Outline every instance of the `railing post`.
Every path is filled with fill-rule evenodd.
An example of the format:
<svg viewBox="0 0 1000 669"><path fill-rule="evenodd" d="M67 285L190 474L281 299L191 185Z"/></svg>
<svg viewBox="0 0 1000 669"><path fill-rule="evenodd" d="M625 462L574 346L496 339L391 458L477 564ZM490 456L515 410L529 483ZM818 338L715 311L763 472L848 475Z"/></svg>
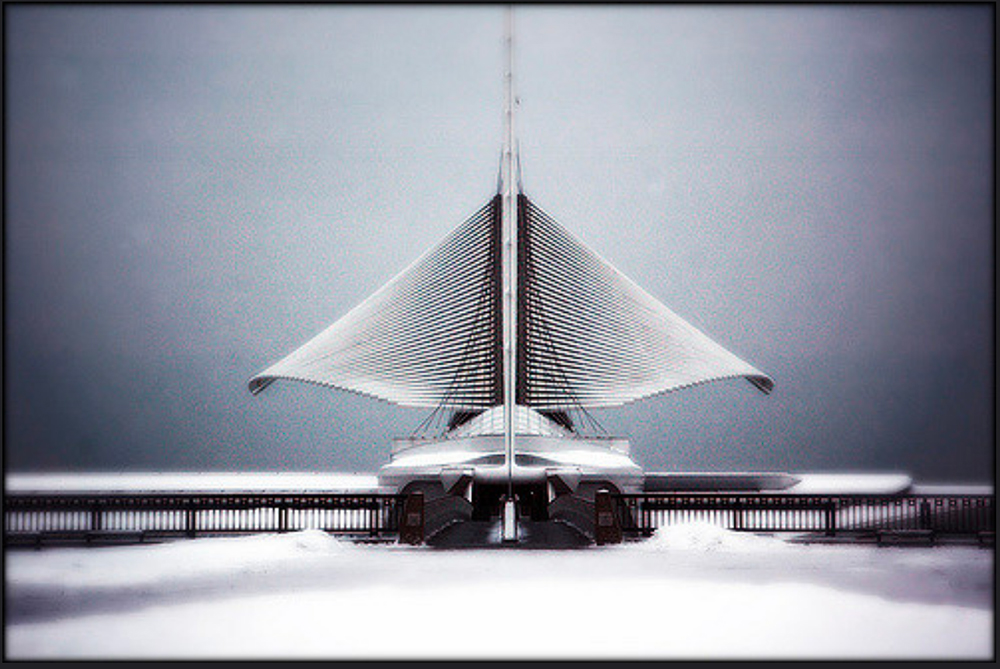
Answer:
<svg viewBox="0 0 1000 669"><path fill-rule="evenodd" d="M919 513L919 529L925 530L927 529L931 529L931 513L929 500L924 499L920 502Z"/></svg>
<svg viewBox="0 0 1000 669"><path fill-rule="evenodd" d="M414 545L422 544L425 538L424 513L424 496L422 491L415 491L406 496L403 507L399 533L399 542Z"/></svg>
<svg viewBox="0 0 1000 669"><path fill-rule="evenodd" d="M616 514L615 501L608 490L602 489L596 492L595 501L595 528L594 535L596 545L617 544L622 542L622 531Z"/></svg>
<svg viewBox="0 0 1000 669"><path fill-rule="evenodd" d="M832 499L824 505L825 509L825 532L826 536L835 536L837 530L836 513L836 504Z"/></svg>
<svg viewBox="0 0 1000 669"><path fill-rule="evenodd" d="M100 508L97 504L91 507L90 522L91 531L99 531L103 529L102 524L102 516Z"/></svg>
<svg viewBox="0 0 1000 669"><path fill-rule="evenodd" d="M283 533L288 531L288 513L287 500L283 500L279 503L278 526L278 531Z"/></svg>
<svg viewBox="0 0 1000 669"><path fill-rule="evenodd" d="M186 500L185 509L185 527L186 533L189 538L195 538L197 528L196 527L197 516L194 506L194 500L188 499L190 500Z"/></svg>

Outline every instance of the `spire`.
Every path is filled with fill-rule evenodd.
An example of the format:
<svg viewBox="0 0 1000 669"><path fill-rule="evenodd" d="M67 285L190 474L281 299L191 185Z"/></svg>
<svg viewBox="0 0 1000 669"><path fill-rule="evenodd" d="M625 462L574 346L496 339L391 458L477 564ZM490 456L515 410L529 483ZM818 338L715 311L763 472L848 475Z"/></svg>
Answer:
<svg viewBox="0 0 1000 669"><path fill-rule="evenodd" d="M772 379L718 344L656 300L536 206L522 193L515 120L513 11L508 8L505 35L506 46L504 136L497 195L446 238L357 307L295 351L248 381L254 395L278 379L292 379L350 390L411 407L443 408L476 412L504 405L507 467L513 467L516 405L551 412L618 406L648 396L725 378L744 377L765 394L773 387Z"/></svg>
<svg viewBox="0 0 1000 669"><path fill-rule="evenodd" d="M505 75L505 109L504 120L505 132L503 152L504 186L502 197L502 239L503 315L503 376L505 464L508 476L508 505L513 504L513 469L515 460L516 436L514 417L515 411L517 382L516 375L517 366L518 300L518 220L517 193L515 189L515 163L514 152L516 148L514 118L515 100L513 82L514 57L513 44L514 35L513 8L508 7L506 14L506 45L507 65ZM515 530L505 525L505 538Z"/></svg>

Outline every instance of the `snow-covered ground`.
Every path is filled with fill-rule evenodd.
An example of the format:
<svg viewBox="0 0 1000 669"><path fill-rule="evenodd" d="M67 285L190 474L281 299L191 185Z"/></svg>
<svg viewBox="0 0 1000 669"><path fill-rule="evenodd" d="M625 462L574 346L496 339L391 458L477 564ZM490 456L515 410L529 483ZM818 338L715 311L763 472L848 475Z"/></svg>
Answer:
<svg viewBox="0 0 1000 669"><path fill-rule="evenodd" d="M98 492L102 493L125 492L222 492L253 491L273 493L286 492L379 492L377 476L370 474L291 472L124 472L118 473L92 472L93 473L41 474L6 474L4 478L5 487L8 492L46 492Z"/></svg>
<svg viewBox="0 0 1000 669"><path fill-rule="evenodd" d="M448 550L397 545L354 545L317 531L235 538L206 538L161 544L94 548L7 549L6 554L6 637L8 658L644 658L989 658L993 656L993 550L974 547L893 547L791 544L777 538L738 534L701 523L666 528L644 543L556 551L505 549Z"/></svg>

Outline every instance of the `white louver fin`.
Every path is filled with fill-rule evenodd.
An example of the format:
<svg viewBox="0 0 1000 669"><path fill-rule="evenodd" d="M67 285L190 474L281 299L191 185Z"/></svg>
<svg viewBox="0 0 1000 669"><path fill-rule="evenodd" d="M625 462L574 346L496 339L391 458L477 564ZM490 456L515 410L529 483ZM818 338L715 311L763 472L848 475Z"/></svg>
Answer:
<svg viewBox="0 0 1000 669"><path fill-rule="evenodd" d="M501 402L496 372L499 362L495 331L499 326L499 292L497 287L499 200L497 196L453 232L439 246L424 255L385 286L303 346L250 380L250 390L255 394L278 378L310 382L365 394L406 406L421 407L446 406L465 409L484 409Z"/></svg>
<svg viewBox="0 0 1000 669"><path fill-rule="evenodd" d="M617 406L640 398L723 378L745 377L764 392L770 392L774 381L718 344L663 305L560 226L522 195L520 202L522 276L520 280L522 307L518 379L519 383L518 403L547 410Z"/></svg>
<svg viewBox="0 0 1000 669"><path fill-rule="evenodd" d="M644 397L724 378L744 377L765 393L772 389L772 379L727 350L663 305L584 245L522 195L518 196L518 276L516 404L551 411L618 406ZM254 394L279 378L306 381L362 393L407 406L480 410L503 404L500 273L500 199L498 195L434 249L353 310L291 354L249 381Z"/></svg>

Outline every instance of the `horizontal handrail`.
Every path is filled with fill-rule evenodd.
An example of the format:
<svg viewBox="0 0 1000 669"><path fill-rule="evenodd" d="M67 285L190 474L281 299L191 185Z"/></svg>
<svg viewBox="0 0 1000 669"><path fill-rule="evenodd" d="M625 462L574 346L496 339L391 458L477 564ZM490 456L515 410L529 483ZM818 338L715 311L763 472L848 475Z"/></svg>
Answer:
<svg viewBox="0 0 1000 669"><path fill-rule="evenodd" d="M887 495L853 494L827 495L752 493L667 492L613 495L618 520L625 533L649 535L661 526L693 521L702 521L739 531L776 532L822 532L829 535L845 532L927 531L942 534L971 534L995 531L994 495L977 494L921 494Z"/></svg>
<svg viewBox="0 0 1000 669"><path fill-rule="evenodd" d="M391 494L317 493L217 493L193 492L99 493L14 493L4 495L4 538L8 540L29 535L57 535L64 538L90 538L97 535L140 533L152 535L182 535L192 537L201 534L249 533L267 531L283 532L306 529L320 529L331 533L360 534L376 537L397 532L403 496Z"/></svg>

